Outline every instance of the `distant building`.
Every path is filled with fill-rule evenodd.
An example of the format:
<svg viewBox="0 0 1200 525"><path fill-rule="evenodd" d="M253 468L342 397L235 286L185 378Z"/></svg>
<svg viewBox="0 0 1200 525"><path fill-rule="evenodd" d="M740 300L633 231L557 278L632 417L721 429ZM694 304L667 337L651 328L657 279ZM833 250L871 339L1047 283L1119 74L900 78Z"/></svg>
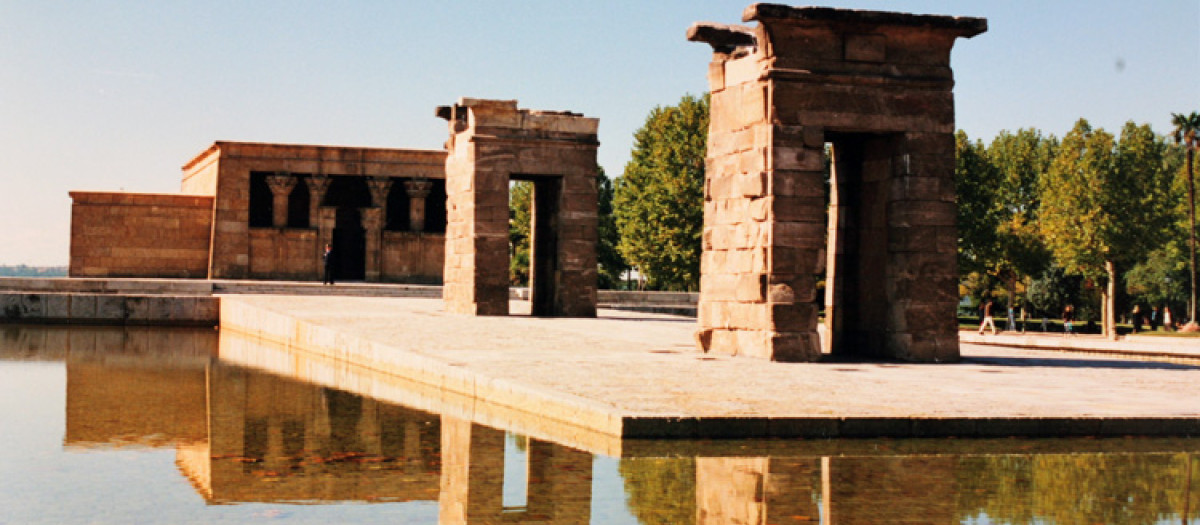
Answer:
<svg viewBox="0 0 1200 525"><path fill-rule="evenodd" d="M183 166L181 194L154 194L119 192L73 192L69 276L74 277L132 277L319 280L323 269L320 256L327 242L333 246L339 279L400 282L441 282L446 224L445 151L435 151L226 142L217 142Z"/></svg>

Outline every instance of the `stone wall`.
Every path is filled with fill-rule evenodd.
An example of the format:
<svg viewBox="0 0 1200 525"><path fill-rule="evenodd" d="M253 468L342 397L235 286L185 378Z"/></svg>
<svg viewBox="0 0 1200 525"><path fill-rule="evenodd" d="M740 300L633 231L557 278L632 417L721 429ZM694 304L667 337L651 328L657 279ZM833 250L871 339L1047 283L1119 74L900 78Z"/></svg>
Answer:
<svg viewBox="0 0 1200 525"><path fill-rule="evenodd" d="M259 228L250 228L249 232L250 240L250 277L257 279L314 280L321 278L322 260L318 257L317 236L317 229Z"/></svg>
<svg viewBox="0 0 1200 525"><path fill-rule="evenodd" d="M283 173L302 180L298 184L306 185L312 176L400 177L438 179L444 178L445 152L433 151L229 142L217 143L187 164L184 169L185 188L200 188L215 163L216 179L211 271L211 278L247 278L255 274L251 267L251 237L249 223L250 191L250 172ZM317 259L325 241L319 239L314 245L311 257ZM254 265L261 268L264 264L287 267L293 263L276 261L267 263L256 261Z"/></svg>
<svg viewBox="0 0 1200 525"><path fill-rule="evenodd" d="M983 19L756 4L747 8L742 19L761 23L755 28L698 23L689 30L689 39L710 43L715 51L708 71L712 99L706 177L698 341L702 350L785 361L817 360L825 352L879 356L918 361L952 361L958 358L956 314L957 288L955 249L953 76L948 61L956 37L970 37L987 29ZM832 187L827 200L824 186L825 144L833 146ZM823 301L829 335L824 350L816 328ZM818 296L816 282L824 273L827 295Z"/></svg>
<svg viewBox="0 0 1200 525"><path fill-rule="evenodd" d="M381 280L388 282L423 283L436 284L442 282L445 250L445 234L384 231L383 236L382 271Z"/></svg>
<svg viewBox="0 0 1200 525"><path fill-rule="evenodd" d="M181 192L186 194L216 196L218 174L218 160L219 156L214 154L218 148L216 143L203 153L190 161L182 168L183 174L181 185Z"/></svg>
<svg viewBox="0 0 1200 525"><path fill-rule="evenodd" d="M450 133L446 163L447 191L447 218L444 295L448 311L478 315L506 315L508 311L509 225L508 188L511 180L528 180L534 183L531 267L531 297L533 315L590 317L595 315L597 278L596 246L598 216L595 178L598 120L564 112L547 112L518 109L516 101L483 100L463 98L455 105L439 108L438 115L449 121Z"/></svg>
<svg viewBox="0 0 1200 525"><path fill-rule="evenodd" d="M104 276L109 277L166 277L205 278L208 274L209 240L212 222L213 197L199 196L99 192L70 192L73 200L69 276L74 277Z"/></svg>

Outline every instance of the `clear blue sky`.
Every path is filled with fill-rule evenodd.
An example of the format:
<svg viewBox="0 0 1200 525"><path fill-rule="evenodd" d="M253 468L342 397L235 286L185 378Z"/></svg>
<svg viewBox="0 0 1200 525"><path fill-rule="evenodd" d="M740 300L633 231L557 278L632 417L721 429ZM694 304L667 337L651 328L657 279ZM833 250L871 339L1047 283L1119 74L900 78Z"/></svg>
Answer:
<svg viewBox="0 0 1200 525"><path fill-rule="evenodd" d="M63 2L0 0L0 264L67 264L71 190L179 191L180 165L217 140L439 149L448 132L433 108L463 97L518 99L525 108L575 111L600 118L600 162L611 176L619 175L628 157L632 134L652 107L705 91L709 47L684 40L685 29L694 21L737 23L747 2L730 0L438 2L384 1L334 2L286 1ZM828 2L831 6L987 17L989 32L957 43L953 56L959 127L988 141L1000 130L1034 127L1061 137L1080 116L1114 132L1127 120L1150 123L1159 133L1169 132L1169 113L1200 111L1200 0L1100 1L995 0L946 2L861 0Z"/></svg>

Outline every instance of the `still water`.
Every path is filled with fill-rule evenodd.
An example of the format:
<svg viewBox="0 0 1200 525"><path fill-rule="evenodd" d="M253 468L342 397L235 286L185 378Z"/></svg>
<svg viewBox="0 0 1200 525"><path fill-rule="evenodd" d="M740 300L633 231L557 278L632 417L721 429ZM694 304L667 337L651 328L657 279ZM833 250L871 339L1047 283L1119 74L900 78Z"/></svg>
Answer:
<svg viewBox="0 0 1200 525"><path fill-rule="evenodd" d="M1090 440L922 440L626 442L614 458L446 416L221 361L216 333L208 330L0 327L0 524L53 523L117 523L682 524L790 524L947 523L978 524L1200 524L1200 440L1142 439Z"/></svg>

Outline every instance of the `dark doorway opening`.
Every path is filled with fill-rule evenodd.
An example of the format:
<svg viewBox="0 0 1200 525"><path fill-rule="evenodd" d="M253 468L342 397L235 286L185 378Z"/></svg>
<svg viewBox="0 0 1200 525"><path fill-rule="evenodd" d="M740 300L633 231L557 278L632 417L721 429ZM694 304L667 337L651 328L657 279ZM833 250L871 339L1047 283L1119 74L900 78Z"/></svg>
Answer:
<svg viewBox="0 0 1200 525"><path fill-rule="evenodd" d="M371 199L364 178L352 176L333 176L324 201L325 205L337 207L334 229L331 242L334 254L334 274L338 280L365 280L366 252L366 237L361 218L360 208L371 206Z"/></svg>
<svg viewBox="0 0 1200 525"><path fill-rule="evenodd" d="M863 356L877 357L885 355L889 305L887 292L884 286L888 259L888 234L887 207L897 140L895 135L854 133L827 133L826 138L831 154L826 276L825 317L828 338L827 349L832 355L840 357Z"/></svg>
<svg viewBox="0 0 1200 525"><path fill-rule="evenodd" d="M512 180L526 181L532 183L530 238L530 255L529 282L531 309L531 316L556 316L562 313L561 303L558 299L559 262L558 257L559 201L561 197L562 176L545 175L511 175Z"/></svg>

